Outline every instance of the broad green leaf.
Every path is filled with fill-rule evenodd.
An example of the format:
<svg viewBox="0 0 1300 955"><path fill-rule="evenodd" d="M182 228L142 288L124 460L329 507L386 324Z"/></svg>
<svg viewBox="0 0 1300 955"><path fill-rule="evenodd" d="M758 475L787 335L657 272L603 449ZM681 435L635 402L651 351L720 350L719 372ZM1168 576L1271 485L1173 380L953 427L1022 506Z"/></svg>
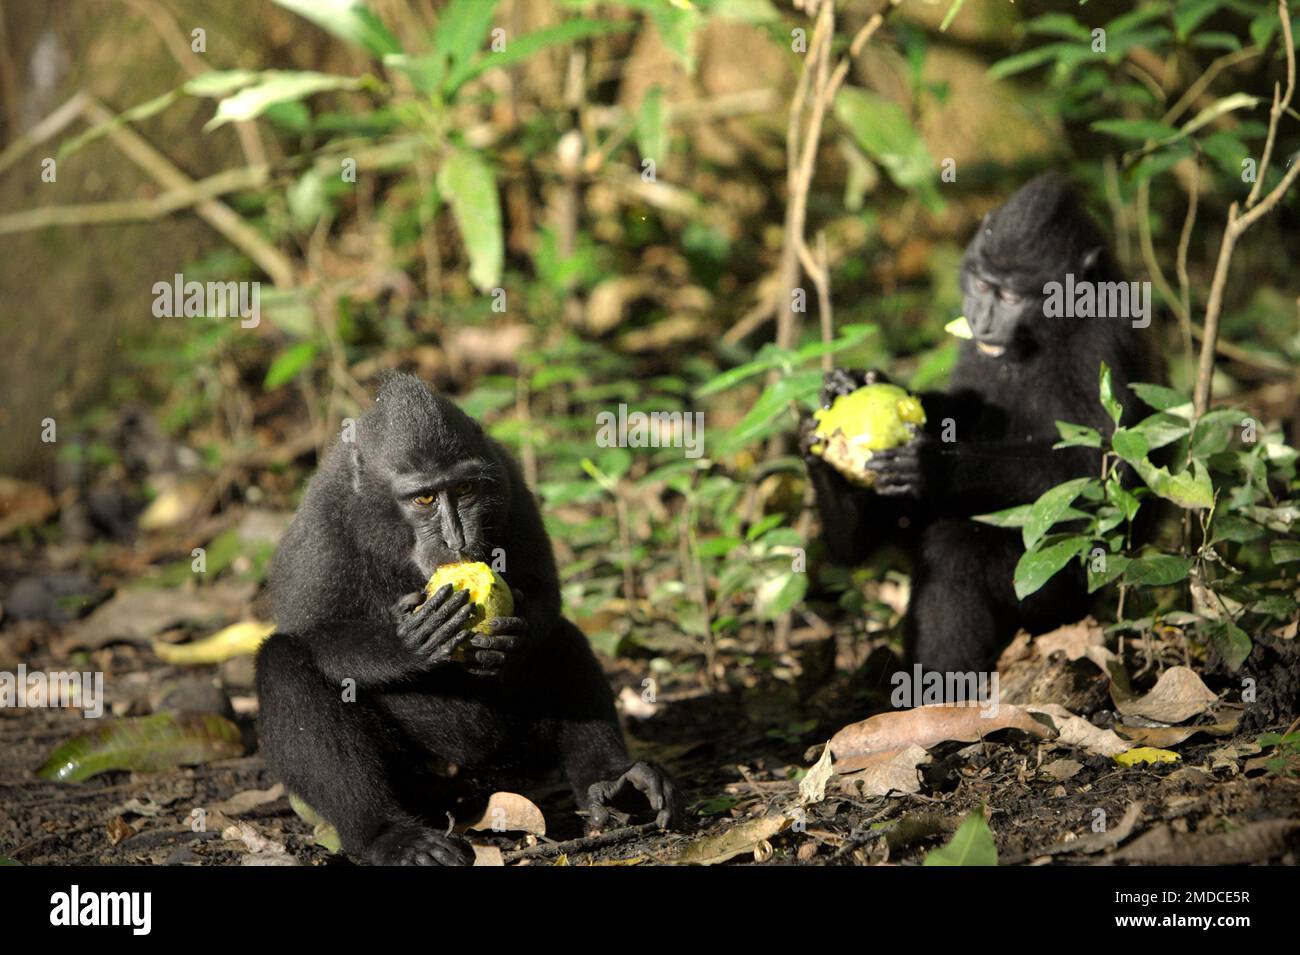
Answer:
<svg viewBox="0 0 1300 955"><path fill-rule="evenodd" d="M1191 424L1187 419L1167 412L1157 412L1134 425L1128 430L1141 435L1146 445L1146 453L1163 447L1186 436L1191 431Z"/></svg>
<svg viewBox="0 0 1300 955"><path fill-rule="evenodd" d="M307 71L263 71L253 85L246 86L233 95L221 100L213 117L203 128L209 131L229 122L253 119L274 104L300 100L320 92L358 88L360 79Z"/></svg>
<svg viewBox="0 0 1300 955"><path fill-rule="evenodd" d="M1112 582L1124 573L1130 561L1128 557L1118 554L1106 554L1101 560L1099 569L1093 565L1097 562L1090 557L1087 562L1087 592L1091 593Z"/></svg>
<svg viewBox="0 0 1300 955"><path fill-rule="evenodd" d="M1034 18L1025 24L1026 33L1037 35L1057 36L1063 38L1089 42L1091 38L1090 30L1067 13L1047 13Z"/></svg>
<svg viewBox="0 0 1300 955"><path fill-rule="evenodd" d="M451 0L440 12L434 35L434 50L446 56L453 65L453 77L456 67L469 60L483 49L499 0Z"/></svg>
<svg viewBox="0 0 1300 955"><path fill-rule="evenodd" d="M927 853L923 866L997 866L998 858L994 837L981 812L974 812L964 820L947 844Z"/></svg>
<svg viewBox="0 0 1300 955"><path fill-rule="evenodd" d="M1245 416L1241 411L1226 408L1209 411L1197 420L1192 430L1191 451L1194 456L1204 458L1225 451L1231 444L1234 432Z"/></svg>
<svg viewBox="0 0 1300 955"><path fill-rule="evenodd" d="M755 592L755 613L761 620L773 621L791 609L803 599L808 587L808 574L803 572L785 571L763 582Z"/></svg>
<svg viewBox="0 0 1300 955"><path fill-rule="evenodd" d="M111 770L131 770L143 772L161 772L179 767L238 757L244 750L239 728L218 714L176 714L164 712L144 717L115 720L89 733L77 737L58 747L36 773L40 778L61 782L81 782L99 773Z"/></svg>
<svg viewBox="0 0 1300 955"><path fill-rule="evenodd" d="M1062 440L1054 445L1054 449L1075 446L1098 448L1102 447L1102 437L1097 430L1089 427L1057 420L1055 423Z"/></svg>
<svg viewBox="0 0 1300 955"><path fill-rule="evenodd" d="M1214 648L1224 660L1231 671L1237 670L1250 654L1252 647L1252 642L1248 634L1230 619L1225 618L1211 623L1207 629Z"/></svg>
<svg viewBox="0 0 1300 955"><path fill-rule="evenodd" d="M273 0L279 5L314 23L322 29L338 38L363 48L376 57L402 52L400 45L375 14L360 0Z"/></svg>
<svg viewBox="0 0 1300 955"><path fill-rule="evenodd" d="M450 205L469 257L469 279L482 292L489 292L500 285L504 260L504 243L501 214L495 178L491 169L478 153L458 148L450 153L438 171L437 184L440 194Z"/></svg>
<svg viewBox="0 0 1300 955"><path fill-rule="evenodd" d="M1134 464L1145 459L1149 451L1149 446L1143 434L1136 430L1119 427L1115 429L1112 438L1112 447L1114 451L1122 460Z"/></svg>
<svg viewBox="0 0 1300 955"><path fill-rule="evenodd" d="M1136 382L1129 386L1144 403L1158 411L1167 411L1185 405L1190 408L1190 400L1172 389L1157 384Z"/></svg>
<svg viewBox="0 0 1300 955"><path fill-rule="evenodd" d="M1003 79L1033 69L1057 59L1077 44L1060 42L1044 45L1000 60L989 68L987 74L989 78L994 80Z"/></svg>
<svg viewBox="0 0 1300 955"><path fill-rule="evenodd" d="M1174 22L1176 32L1180 39L1185 39L1205 20L1223 6L1222 0L1184 0L1174 6Z"/></svg>
<svg viewBox="0 0 1300 955"><path fill-rule="evenodd" d="M999 527L1023 527L1029 522L1033 505L1025 504L991 513L973 516L973 520Z"/></svg>
<svg viewBox="0 0 1300 955"><path fill-rule="evenodd" d="M1040 589L1053 576L1068 564L1070 560L1078 556L1092 542L1089 537L1079 535L1069 537L1036 550L1028 551L1020 558L1014 572L1014 584L1016 596L1022 600Z"/></svg>
<svg viewBox="0 0 1300 955"><path fill-rule="evenodd" d="M878 94L857 87L847 87L840 90L834 101L835 114L863 150L880 164L899 187L918 192L932 209L943 206L935 187L936 165L911 118L903 108Z"/></svg>
<svg viewBox="0 0 1300 955"><path fill-rule="evenodd" d="M1192 559L1166 555L1159 555L1151 557L1132 559L1127 566L1124 577L1126 583L1144 586L1163 586L1177 583L1185 579L1194 563Z"/></svg>
<svg viewBox="0 0 1300 955"><path fill-rule="evenodd" d="M263 383L264 390L271 391L292 380L311 365L318 352L318 346L313 341L303 341L292 345L280 352L269 367Z"/></svg>
<svg viewBox="0 0 1300 955"><path fill-rule="evenodd" d="M1051 527L1063 519L1070 506L1088 484L1096 479L1084 477L1069 481L1048 490L1030 505L1029 516L1022 529L1022 536L1026 549L1032 549L1043 537Z"/></svg>
<svg viewBox="0 0 1300 955"><path fill-rule="evenodd" d="M1300 561L1300 541L1294 540L1275 540L1270 543L1270 557L1274 564L1279 564Z"/></svg>
<svg viewBox="0 0 1300 955"><path fill-rule="evenodd" d="M1214 489L1207 470L1200 461L1193 460L1190 469L1176 474L1171 474L1167 467L1156 467L1148 461L1135 462L1134 467L1150 489L1159 496L1186 509L1199 509L1212 507L1214 503Z"/></svg>

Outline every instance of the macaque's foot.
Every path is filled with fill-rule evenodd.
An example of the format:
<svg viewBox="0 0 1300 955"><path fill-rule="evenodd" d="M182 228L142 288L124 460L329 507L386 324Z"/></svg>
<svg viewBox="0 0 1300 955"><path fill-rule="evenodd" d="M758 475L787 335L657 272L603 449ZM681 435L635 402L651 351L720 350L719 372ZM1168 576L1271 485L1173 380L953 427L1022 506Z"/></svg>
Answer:
<svg viewBox="0 0 1300 955"><path fill-rule="evenodd" d="M889 383L889 379L883 372L873 369L863 371L840 368L836 368L826 374L820 394L820 403L823 408L829 408L835 399L869 385L880 383Z"/></svg>
<svg viewBox="0 0 1300 955"><path fill-rule="evenodd" d="M366 857L371 864L385 866L401 865L440 866L472 865L476 856L467 841L456 835L442 832L414 823L397 823L372 842L366 851Z"/></svg>
<svg viewBox="0 0 1300 955"><path fill-rule="evenodd" d="M604 828L614 814L623 815L618 809L636 807L638 793L657 812L655 822L661 828L674 828L680 824L682 810L679 796L671 780L661 768L651 763L637 761L617 779L593 784L588 789L588 821L594 828Z"/></svg>

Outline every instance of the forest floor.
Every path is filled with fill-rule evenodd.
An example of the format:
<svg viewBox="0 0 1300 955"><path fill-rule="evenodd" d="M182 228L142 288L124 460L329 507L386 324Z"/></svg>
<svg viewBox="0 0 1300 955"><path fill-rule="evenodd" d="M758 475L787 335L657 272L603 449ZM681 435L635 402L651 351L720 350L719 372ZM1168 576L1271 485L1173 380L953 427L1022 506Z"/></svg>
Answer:
<svg viewBox="0 0 1300 955"><path fill-rule="evenodd" d="M965 816L983 812L995 840L1000 864L1218 864L1278 862L1295 865L1300 847L1300 759L1260 750L1262 731L1285 732L1295 717L1296 640L1278 640L1250 660L1274 671L1253 673L1261 685L1281 688L1258 709L1218 705L1185 722L1186 739L1174 745L1179 761L1124 766L1079 744L1011 729L969 742L923 740L929 759L905 771L899 789L852 783L853 776L833 775L815 795L801 797L799 780L837 729L887 705L868 677L878 655L852 673L832 664L850 648L835 638L809 642L792 655L799 678L759 677L748 686L715 693L692 676L662 682L655 703L638 705L648 661L628 658L607 664L635 756L666 765L688 797L688 823L679 833L656 832L638 819L595 840L585 838L571 798L557 779L525 794L546 813L546 834L480 833L474 841L501 849L506 864L648 864L677 862L749 864L914 864L949 839ZM146 645L115 642L82 653L77 669L104 671L107 714L140 714L162 709L226 711L244 733L244 756L160 772L106 771L78 784L46 781L33 773L57 746L93 725L72 708L0 708L0 854L26 864L349 864L316 844L311 826L299 819L256 752L251 657L184 669L161 662ZM1004 657L1004 693L1045 686L1104 724L1108 710L1099 670L1059 652L1041 660L1021 646ZM1 671L22 658L29 671L68 669L67 656L52 655L58 628L25 622L0 631ZM464 820L482 812L471 797L456 813Z"/></svg>

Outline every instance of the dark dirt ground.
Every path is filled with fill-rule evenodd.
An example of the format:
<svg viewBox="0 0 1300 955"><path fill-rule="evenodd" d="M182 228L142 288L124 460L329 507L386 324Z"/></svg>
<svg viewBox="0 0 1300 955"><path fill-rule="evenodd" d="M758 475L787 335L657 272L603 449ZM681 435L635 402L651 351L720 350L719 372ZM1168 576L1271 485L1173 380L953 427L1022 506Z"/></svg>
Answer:
<svg viewBox="0 0 1300 955"><path fill-rule="evenodd" d="M1002 864L1135 864L1296 863L1300 840L1300 782L1294 762L1280 772L1263 767L1254 742L1262 730L1284 731L1289 724L1280 704L1263 713L1263 724L1227 737L1196 736L1177 748L1182 762L1122 768L1106 757L1010 731L973 744L945 743L933 748L918 793L865 798L831 784L823 801L807 807L805 821L760 841L741 839L741 850L714 847L733 864L914 864L946 839L967 814L984 809ZM288 856L309 865L349 864L314 844L311 828L294 815L283 795L196 832L189 825L194 808L222 812L222 803L241 792L268 789L276 783L255 752L250 658L186 669L162 663L146 648L117 643L90 652L78 668L105 671L106 709L118 715L146 713L156 706L232 706L246 738L245 757L155 774L110 771L78 784L49 783L33 775L52 749L89 724L73 709L0 709L0 854L27 864L132 864L228 865L282 862L286 856L254 843L258 836L283 845ZM865 715L879 697L863 691L863 670L850 677L842 667L815 686L770 680L716 695L689 679L661 686L654 716L625 719L634 755L667 765L689 797L689 827L675 834L628 827L608 834L605 844L559 844L584 836L570 796L557 781L525 791L547 814L548 836L516 838L508 834L482 839L503 849L507 862L628 865L671 861L686 845L733 832L744 823L788 808L799 794L795 777L836 729ZM32 668L68 668L40 648L51 631L46 624L23 624L0 633ZM608 664L614 689L639 688L647 666L636 659ZM1057 779L1042 770L1063 758L1081 764L1068 778ZM249 824L256 851L223 827L235 820ZM827 640L802 654L825 657L835 646ZM1297 674L1290 660L1274 684ZM1101 810L1105 832L1093 832Z"/></svg>

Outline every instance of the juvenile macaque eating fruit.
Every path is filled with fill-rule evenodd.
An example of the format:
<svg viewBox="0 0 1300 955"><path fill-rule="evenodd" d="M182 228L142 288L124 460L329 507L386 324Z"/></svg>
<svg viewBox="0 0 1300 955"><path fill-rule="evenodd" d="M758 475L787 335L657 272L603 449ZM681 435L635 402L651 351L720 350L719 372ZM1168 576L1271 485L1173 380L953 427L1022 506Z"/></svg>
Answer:
<svg viewBox="0 0 1300 955"><path fill-rule="evenodd" d="M926 419L921 402L902 388L892 384L876 382L835 398L830 408L820 408L814 412L814 437L818 440L808 449L833 467L852 483L864 487L872 487L876 473L870 468L870 460L875 452L894 448L909 442Z"/></svg>

